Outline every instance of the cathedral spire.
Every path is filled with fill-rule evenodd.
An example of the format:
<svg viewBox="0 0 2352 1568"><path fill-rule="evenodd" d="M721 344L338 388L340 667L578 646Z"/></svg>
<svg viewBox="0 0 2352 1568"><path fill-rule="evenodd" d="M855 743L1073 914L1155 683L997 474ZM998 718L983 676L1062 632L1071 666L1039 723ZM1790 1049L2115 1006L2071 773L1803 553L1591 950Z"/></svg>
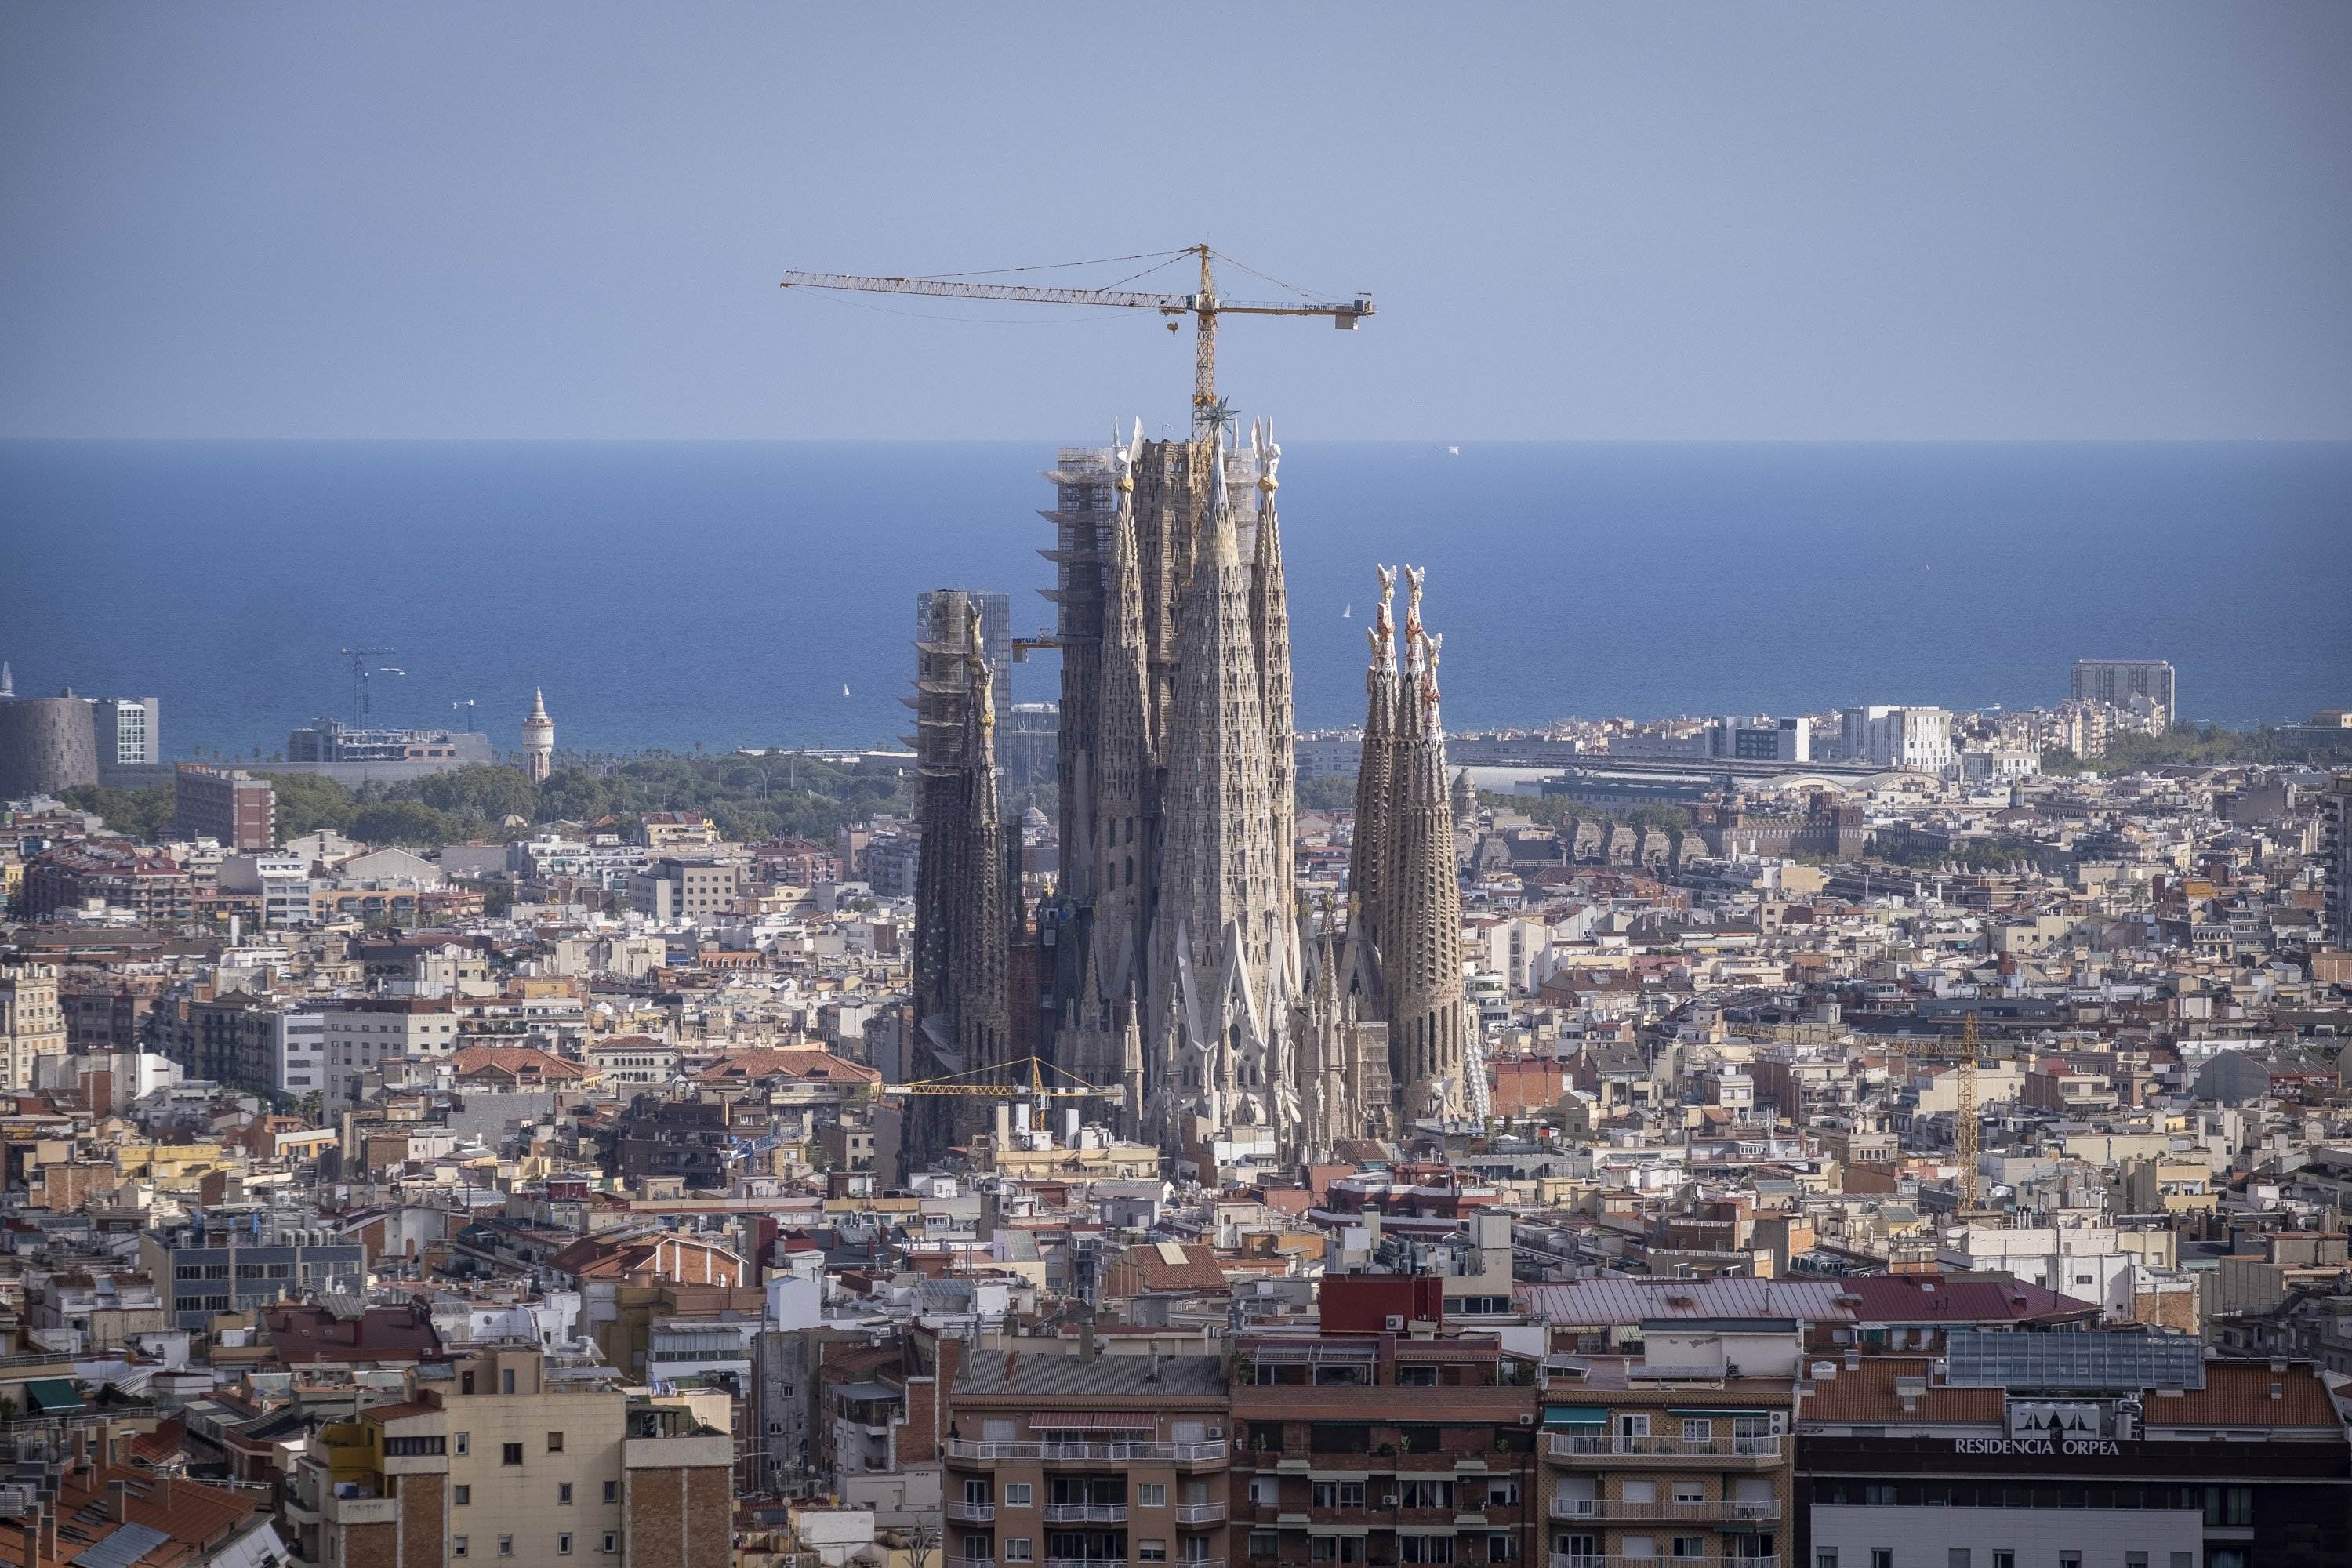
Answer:
<svg viewBox="0 0 2352 1568"><path fill-rule="evenodd" d="M1408 614L1408 668L1399 709L1398 770L1392 784L1394 805L1390 899L1394 929L1382 954L1393 1008L1391 1058L1408 1116L1458 1117L1464 1105L1465 1063L1469 1030L1462 973L1459 874L1438 680L1443 639L1423 630L1419 613L1423 576L1411 571L1412 602Z"/></svg>
<svg viewBox="0 0 2352 1568"><path fill-rule="evenodd" d="M1151 751L1150 683L1141 579L1134 516L1134 464L1140 447L1139 432L1132 446L1113 447L1115 512L1109 526L1096 749L1091 773L1096 796L1091 817L1094 910L1089 962L1093 970L1081 1003L1087 1011L1065 1067L1089 1081L1108 1085L1122 1068L1123 1040L1114 1041L1121 1011L1132 1017L1140 967L1138 945L1152 879L1146 809Z"/></svg>
<svg viewBox="0 0 2352 1568"><path fill-rule="evenodd" d="M1359 768L1349 869L1349 924L1352 937L1378 946L1385 914L1383 889L1388 861L1398 677L1391 605L1396 574L1391 567L1377 566L1381 593L1368 636L1370 650L1366 678L1367 704Z"/></svg>
<svg viewBox="0 0 2352 1568"><path fill-rule="evenodd" d="M1289 909L1276 900L1273 784L1252 608L1252 574L1242 559L1224 485L1211 483L1205 528L1184 600L1164 813L1166 827L1153 960L1154 1023L1171 1019L1178 1037L1162 1043L1155 1053L1176 1077L1173 1100L1180 1115L1201 1114L1215 1127L1275 1127L1277 1104L1270 1079L1280 1065L1274 1029L1287 1026L1289 1005L1276 953L1286 935ZM1223 437L1218 436L1210 457L1223 472Z"/></svg>
<svg viewBox="0 0 2352 1568"><path fill-rule="evenodd" d="M976 600L965 599L964 654L967 725L964 752L969 780L969 858L961 872L962 976L959 984L958 1052L968 1069L999 1065L1008 1058L1010 1047L1007 932L1012 911L1005 878L1008 857L994 749L993 670L984 656L981 610Z"/></svg>
<svg viewBox="0 0 2352 1568"><path fill-rule="evenodd" d="M1276 498L1280 447L1273 442L1270 420L1253 424L1252 445L1256 460L1256 522L1251 574L1252 624L1266 732L1267 798L1273 816L1273 895L1276 907L1288 911L1295 905L1295 732L1287 602ZM1286 923L1276 959L1296 979L1295 923Z"/></svg>

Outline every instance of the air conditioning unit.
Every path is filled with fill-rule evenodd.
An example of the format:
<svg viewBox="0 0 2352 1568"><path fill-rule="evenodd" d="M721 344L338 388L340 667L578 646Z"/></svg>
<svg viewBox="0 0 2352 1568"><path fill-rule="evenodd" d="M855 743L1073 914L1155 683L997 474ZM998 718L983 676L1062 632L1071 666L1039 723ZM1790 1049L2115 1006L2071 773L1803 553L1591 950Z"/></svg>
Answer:
<svg viewBox="0 0 2352 1568"><path fill-rule="evenodd" d="M1534 1415L1530 1413L1522 1413L1517 1416L1518 1424L1525 1426L1532 1426L1534 1422Z"/></svg>
<svg viewBox="0 0 2352 1568"><path fill-rule="evenodd" d="M1402 1314L1388 1314L1384 1320L1384 1328L1390 1331L1403 1331L1406 1327L1406 1318Z"/></svg>
<svg viewBox="0 0 2352 1568"><path fill-rule="evenodd" d="M1383 1496L1383 1506L1392 1508L1400 1505L1401 1500L1399 1494L1387 1494Z"/></svg>

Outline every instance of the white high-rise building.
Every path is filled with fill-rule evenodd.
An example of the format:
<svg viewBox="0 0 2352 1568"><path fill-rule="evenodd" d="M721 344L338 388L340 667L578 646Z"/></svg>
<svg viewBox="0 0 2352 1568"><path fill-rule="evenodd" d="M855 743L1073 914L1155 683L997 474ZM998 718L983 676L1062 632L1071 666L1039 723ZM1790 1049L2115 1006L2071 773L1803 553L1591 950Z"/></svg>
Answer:
<svg viewBox="0 0 2352 1568"><path fill-rule="evenodd" d="M155 764L160 755L160 698L149 697L137 699L105 697L93 701L93 716L99 761L101 767Z"/></svg>
<svg viewBox="0 0 2352 1568"><path fill-rule="evenodd" d="M1942 773L1956 763L1952 714L1945 709L1921 706L1873 706L1843 709L1841 713L1840 751L1843 759L1882 768Z"/></svg>

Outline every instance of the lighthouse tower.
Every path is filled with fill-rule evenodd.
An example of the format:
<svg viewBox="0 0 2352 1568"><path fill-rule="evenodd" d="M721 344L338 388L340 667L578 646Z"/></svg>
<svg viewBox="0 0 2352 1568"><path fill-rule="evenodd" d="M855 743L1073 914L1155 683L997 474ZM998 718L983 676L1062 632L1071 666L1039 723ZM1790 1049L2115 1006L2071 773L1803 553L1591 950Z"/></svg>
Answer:
<svg viewBox="0 0 2352 1568"><path fill-rule="evenodd" d="M554 741L554 724L545 710L542 693L535 688L533 710L522 726L522 745L526 774L534 784L543 782L550 774Z"/></svg>

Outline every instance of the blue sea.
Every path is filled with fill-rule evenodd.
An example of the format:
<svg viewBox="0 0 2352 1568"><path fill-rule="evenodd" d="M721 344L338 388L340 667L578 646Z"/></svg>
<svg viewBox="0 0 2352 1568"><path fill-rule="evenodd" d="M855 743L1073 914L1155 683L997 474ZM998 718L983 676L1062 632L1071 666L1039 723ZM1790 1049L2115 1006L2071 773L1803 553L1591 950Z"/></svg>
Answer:
<svg viewBox="0 0 2352 1568"><path fill-rule="evenodd" d="M344 644L385 646L373 703L379 722L464 724L511 745L538 685L568 750L884 744L904 732L915 594L940 584L1013 590L1017 633L1045 628L1047 444L0 443L0 647L22 693L160 695L166 753L277 752L291 727L351 708ZM2184 717L2244 726L2352 702L2352 444L1291 444L1281 476L1301 726L1354 722L1375 561L1428 566L1427 622L1443 634L1448 727L1539 724L1555 717L1802 710L1856 701L2032 706L2064 698L2071 660L2084 656L2167 657L2176 664ZM1055 694L1051 654L1015 670L1020 699Z"/></svg>

